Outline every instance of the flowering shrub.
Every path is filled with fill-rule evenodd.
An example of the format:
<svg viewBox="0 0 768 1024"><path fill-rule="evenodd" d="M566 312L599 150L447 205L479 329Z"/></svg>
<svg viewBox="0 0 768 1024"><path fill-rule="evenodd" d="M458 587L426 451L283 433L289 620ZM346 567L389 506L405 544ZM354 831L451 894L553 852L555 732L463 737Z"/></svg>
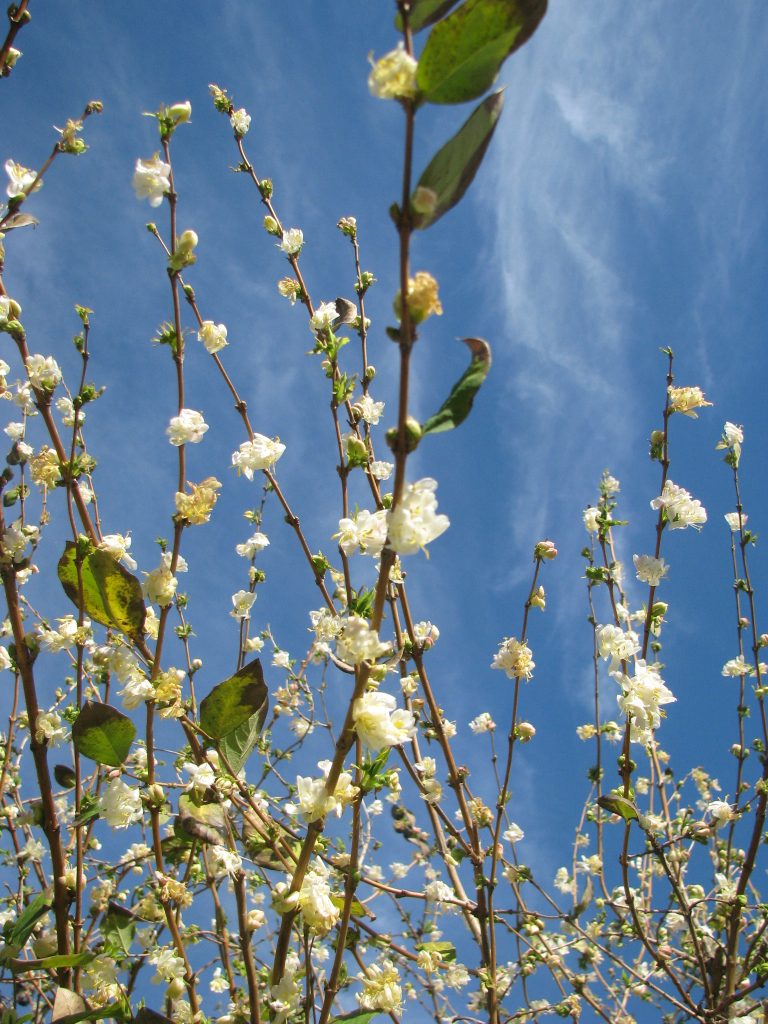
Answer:
<svg viewBox="0 0 768 1024"><path fill-rule="evenodd" d="M767 910L760 891L768 778L765 672L748 556L755 541L739 496L743 427L727 421L718 446L733 477L736 509L728 514L739 651L721 669L738 687L731 784L726 791L704 767L674 772L662 744L665 717L681 707L660 657L669 607L657 594L669 576L667 541L671 532L708 523L703 504L669 478L676 413L693 419L710 404L698 386L676 387L669 348L663 424L650 438L660 480L648 503L656 525L648 550L631 554L642 601L622 575L618 481L607 472L584 518L585 601L591 625L595 715L577 733L595 752L570 862L551 881L525 860L525 831L510 815L515 754L538 730L523 714L526 688L537 684L530 616L547 608L543 575L559 554L553 540L534 538L518 636L502 637L481 668L504 670L509 719L499 724L479 706L467 725L481 753L470 766L458 762L451 698L430 674L429 659L441 630L414 614L408 581L452 524L438 506L437 481L414 470L414 451L428 460L431 436L461 427L491 368L490 345L468 337L469 365L436 411L422 422L413 417L409 379L413 353L443 309L435 276L411 267L411 240L461 201L483 159L502 110L501 91L487 95L503 62L533 35L547 8L544 2L469 0L458 6L422 0L396 5L402 41L372 64L370 93L400 105L404 121L403 192L392 211L398 237L399 287L391 302L396 323L382 330L366 316L366 296L376 281L362 266L357 220L345 215L337 223L353 262L355 300L315 301L302 265L304 229L283 227L271 180L261 177L245 146L255 117L215 84L209 90L276 248L291 270L277 290L306 316L336 447L339 505L322 553L309 544L320 528L297 513L277 474L292 452L259 418L259 434L228 365L229 331L215 319L215 296L198 295L187 278L205 249L194 230L177 230L184 203L184 165L174 163L174 133L193 131L190 102L162 106L154 113L162 149L135 161L133 190L166 224L149 224L168 289L168 316L154 340L170 357L177 398L162 441L173 446L176 472L168 488L170 516L156 563L138 566L130 538L102 519L85 410L102 396L86 379L91 367L91 310L77 305L80 375L66 376L54 355L32 354L20 303L0 281L0 332L7 336L0 385L12 411L0 514L0 571L6 604L0 667L8 679L0 786L3 830L0 971L4 1023L49 1020L300 1022L365 1024L376 1016L489 1021L535 1020L546 1014L630 1022L645 1011L708 1024L765 1020L760 993L768 974ZM246 565L220 618L236 635L236 662L224 677L213 675L214 656L198 648L183 577L193 527L206 529L228 484L200 474L190 444L206 448L221 416L213 401L206 414L187 405L185 359L205 358L234 404L243 438L220 471L260 488L245 537L230 544ZM317 594L317 607L296 609L310 636L297 658L252 622L270 538L262 527L274 506ZM25 208L61 156L83 154L85 120L102 110L94 101L62 130L51 157L38 173L8 159L4 233L30 225ZM413 181L414 132L425 107L479 100L479 105ZM382 337L399 351L398 406L389 430L369 353ZM11 45L25 20L21 3L0 56L5 78L21 56ZM206 581L220 570L211 551ZM605 754L609 742L618 752L615 768Z"/></svg>

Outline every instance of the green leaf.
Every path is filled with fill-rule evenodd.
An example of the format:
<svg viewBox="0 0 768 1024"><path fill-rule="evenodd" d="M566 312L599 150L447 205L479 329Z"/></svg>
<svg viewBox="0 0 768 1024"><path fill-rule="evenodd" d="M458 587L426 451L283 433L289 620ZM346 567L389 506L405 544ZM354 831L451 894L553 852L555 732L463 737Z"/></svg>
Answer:
<svg viewBox="0 0 768 1024"><path fill-rule="evenodd" d="M418 944L415 947L417 951L424 950L441 954L442 961L447 963L456 961L456 950L454 945L449 941L432 941Z"/></svg>
<svg viewBox="0 0 768 1024"><path fill-rule="evenodd" d="M24 973L31 970L54 969L69 967L81 967L89 963L95 958L95 954L86 952L67 954L56 954L44 958L32 960L17 960L12 962L10 966L14 973Z"/></svg>
<svg viewBox="0 0 768 1024"><path fill-rule="evenodd" d="M620 816L626 821L638 820L638 810L633 802L622 796L614 794L608 794L598 798L597 803L603 809Z"/></svg>
<svg viewBox="0 0 768 1024"><path fill-rule="evenodd" d="M546 12L547 0L468 0L435 25L430 34L418 63L417 82L424 99L433 103L460 103L480 96L493 84L505 59L529 39Z"/></svg>
<svg viewBox="0 0 768 1024"><path fill-rule="evenodd" d="M237 728L220 739L218 745L220 751L235 774L239 773L244 766L248 758L257 745L261 732L265 715L260 711L253 715Z"/></svg>
<svg viewBox="0 0 768 1024"><path fill-rule="evenodd" d="M4 232L28 226L36 227L39 223L37 219L29 214L21 213L16 213L7 218L1 230Z"/></svg>
<svg viewBox="0 0 768 1024"><path fill-rule="evenodd" d="M416 187L417 191L411 198L411 222L414 228L424 229L432 224L459 202L473 180L488 147L503 107L504 98L501 90L487 97L473 112L456 135L451 138L436 154L420 177ZM426 190L419 195L418 189Z"/></svg>
<svg viewBox="0 0 768 1024"><path fill-rule="evenodd" d="M19 951L23 948L34 929L39 919L47 913L52 903L52 897L43 892L37 894L19 916L15 922L6 922L2 930L5 947L0 953L0 964L16 956Z"/></svg>
<svg viewBox="0 0 768 1024"><path fill-rule="evenodd" d="M176 826L181 830L182 834L209 844L219 845L225 842L226 832L226 817L223 809L219 803L198 802L192 794L184 794L179 799L179 813L176 819Z"/></svg>
<svg viewBox="0 0 768 1024"><path fill-rule="evenodd" d="M84 611L94 620L105 626L118 630L133 640L139 640L143 637L146 610L139 581L106 552L93 548L84 555L81 567ZM80 595L78 583L77 560L78 544L67 542L64 553L58 563L58 575L66 594L75 605L80 609Z"/></svg>
<svg viewBox="0 0 768 1024"><path fill-rule="evenodd" d="M417 32L439 20L445 14L456 4L459 0L412 0L409 15L409 26L412 32ZM398 31L402 31L403 23L399 13L395 19L395 26Z"/></svg>
<svg viewBox="0 0 768 1024"><path fill-rule="evenodd" d="M54 765L54 777L57 784L66 789L70 789L74 787L76 783L76 775L71 766L60 764Z"/></svg>
<svg viewBox="0 0 768 1024"><path fill-rule="evenodd" d="M52 1014L52 1024L65 1018L74 1018L83 1013L87 1013L87 1008L84 1000L79 994L67 988L59 987L56 992L54 999Z"/></svg>
<svg viewBox="0 0 768 1024"><path fill-rule="evenodd" d="M353 897L350 904L350 915L357 918L363 917L370 918L375 920L376 915L355 897ZM330 895L331 902L342 912L346 901L344 895Z"/></svg>
<svg viewBox="0 0 768 1024"><path fill-rule="evenodd" d="M379 1011L361 1011L357 1010L343 1015L332 1018L329 1024L367 1024L377 1016L379 1015Z"/></svg>
<svg viewBox="0 0 768 1024"><path fill-rule="evenodd" d="M110 900L102 925L102 931L105 939L116 951L125 956L129 955L136 928L136 916L132 911L118 903Z"/></svg>
<svg viewBox="0 0 768 1024"><path fill-rule="evenodd" d="M122 765L128 755L131 744L136 734L136 727L128 717L113 707L100 702L86 701L72 727L72 739L76 750L81 754L99 763L115 767Z"/></svg>
<svg viewBox="0 0 768 1024"><path fill-rule="evenodd" d="M491 349L486 341L476 338L463 339L465 344L469 347L472 354L470 365L452 389L448 397L439 410L422 425L422 434L443 432L454 428L464 421L471 409L476 394L488 374L491 364Z"/></svg>
<svg viewBox="0 0 768 1024"><path fill-rule="evenodd" d="M134 1019L135 1024L172 1024L169 1018L147 1007L142 1007L137 1012Z"/></svg>
<svg viewBox="0 0 768 1024"><path fill-rule="evenodd" d="M259 659L255 659L234 675L216 686L200 704L200 727L213 739L218 740L232 733L254 716L258 716L260 727L266 716L268 705L268 693Z"/></svg>
<svg viewBox="0 0 768 1024"><path fill-rule="evenodd" d="M52 1012L52 1024L77 1024L82 1021L94 1021L109 1018L120 1021L130 1020L129 1008L125 1002L115 1002L89 1010L81 996L70 990L61 987L57 989Z"/></svg>

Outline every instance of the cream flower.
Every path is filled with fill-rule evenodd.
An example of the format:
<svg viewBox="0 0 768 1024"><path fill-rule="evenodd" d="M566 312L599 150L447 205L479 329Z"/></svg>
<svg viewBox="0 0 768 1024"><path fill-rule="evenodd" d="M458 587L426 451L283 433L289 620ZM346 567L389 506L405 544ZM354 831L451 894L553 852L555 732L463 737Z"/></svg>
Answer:
<svg viewBox="0 0 768 1024"><path fill-rule="evenodd" d="M205 422L201 413L195 410L183 408L178 415L172 418L166 431L171 444L177 447L189 443L199 443L209 428Z"/></svg>
<svg viewBox="0 0 768 1024"><path fill-rule="evenodd" d="M202 342L208 353L213 354L219 351L228 344L227 339L227 327L223 324L216 325L213 321L208 320L203 322L198 331L198 339Z"/></svg>
<svg viewBox="0 0 768 1024"><path fill-rule="evenodd" d="M276 439L271 439L259 434L255 434L252 440L241 444L238 450L232 454L232 465L236 468L238 475L242 473L251 481L255 471L268 469L281 457L285 450L285 446Z"/></svg>
<svg viewBox="0 0 768 1024"><path fill-rule="evenodd" d="M170 189L170 164L163 162L157 152L151 159L145 161L138 159L136 163L133 179L133 187L138 199L147 198L151 207L158 207L162 202L164 196Z"/></svg>
<svg viewBox="0 0 768 1024"><path fill-rule="evenodd" d="M380 58L373 66L368 79L369 91L376 97L386 99L413 99L418 93L418 86L416 81L417 61L405 51L402 42L396 48Z"/></svg>

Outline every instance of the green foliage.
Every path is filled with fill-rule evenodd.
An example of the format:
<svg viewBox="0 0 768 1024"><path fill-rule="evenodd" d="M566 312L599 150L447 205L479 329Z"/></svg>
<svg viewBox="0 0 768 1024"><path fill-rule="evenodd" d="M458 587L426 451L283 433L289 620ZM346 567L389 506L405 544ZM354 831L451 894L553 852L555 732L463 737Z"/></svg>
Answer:
<svg viewBox="0 0 768 1024"><path fill-rule="evenodd" d="M254 717L259 718L259 726L262 725L268 709L268 693L259 659L254 659L235 674L216 686L200 704L200 725L204 732L214 740L219 740L230 735Z"/></svg>
<svg viewBox="0 0 768 1024"><path fill-rule="evenodd" d="M139 581L106 552L81 543L68 542L58 564L58 577L69 599L96 622L119 631L135 641L140 641L143 636L146 610ZM78 554L80 554L80 571L82 579L82 609L78 573Z"/></svg>
<svg viewBox="0 0 768 1024"><path fill-rule="evenodd" d="M445 432L454 428L463 422L471 410L476 393L486 378L491 365L491 349L486 341L476 338L463 339L471 353L471 364L452 389L448 397L439 410L425 421L422 427L422 434Z"/></svg>
<svg viewBox="0 0 768 1024"><path fill-rule="evenodd" d="M131 744L136 734L136 727L130 719L115 708L100 702L86 701L72 727L72 740L76 750L81 754L99 763L115 767L122 765L129 753Z"/></svg>
<svg viewBox="0 0 768 1024"><path fill-rule="evenodd" d="M424 229L434 223L460 201L472 182L489 145L503 108L504 98L500 89L484 99L473 112L458 132L436 154L420 177L415 191L411 198L411 223L414 228ZM419 197L426 195L429 201L425 204Z"/></svg>
<svg viewBox="0 0 768 1024"><path fill-rule="evenodd" d="M419 89L428 102L443 104L461 103L482 95L494 82L505 59L528 40L545 14L548 0L468 0L434 26L419 60L417 78Z"/></svg>

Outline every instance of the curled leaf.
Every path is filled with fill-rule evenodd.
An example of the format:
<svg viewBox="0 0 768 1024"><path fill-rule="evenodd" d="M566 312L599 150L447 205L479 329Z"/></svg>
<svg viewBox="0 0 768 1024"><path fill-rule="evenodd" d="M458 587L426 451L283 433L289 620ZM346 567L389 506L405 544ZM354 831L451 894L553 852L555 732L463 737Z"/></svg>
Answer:
<svg viewBox="0 0 768 1024"><path fill-rule="evenodd" d="M487 342L478 338L462 339L471 351L471 364L452 389L448 397L439 410L425 421L422 427L422 434L443 432L454 428L464 421L470 411L476 394L488 374L491 364L491 350Z"/></svg>

